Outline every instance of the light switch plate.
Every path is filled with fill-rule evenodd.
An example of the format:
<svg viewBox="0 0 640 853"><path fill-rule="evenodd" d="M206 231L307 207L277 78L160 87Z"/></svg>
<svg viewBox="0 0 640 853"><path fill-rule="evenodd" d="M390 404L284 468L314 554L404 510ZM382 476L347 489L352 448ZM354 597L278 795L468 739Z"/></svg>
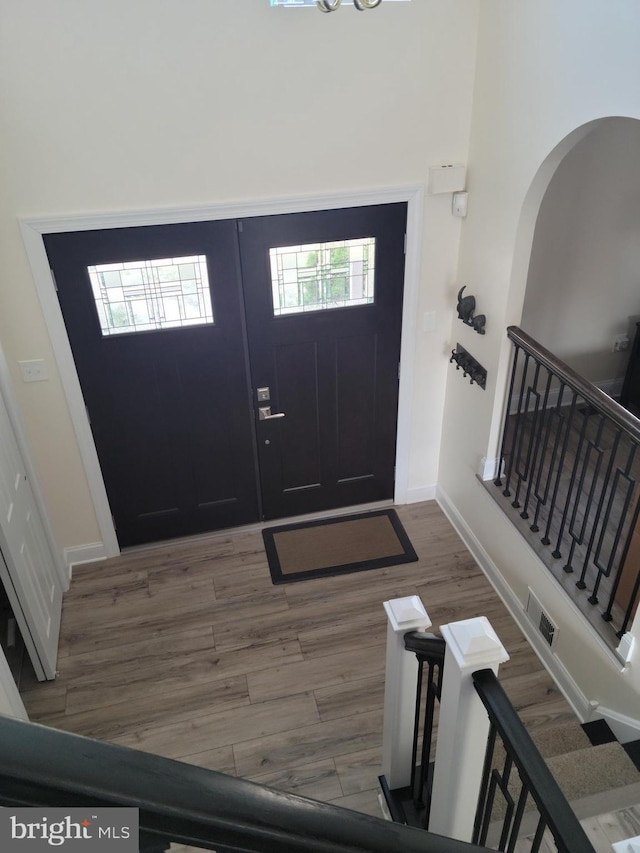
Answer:
<svg viewBox="0 0 640 853"><path fill-rule="evenodd" d="M41 359L40 359L18 361L20 367L22 378L24 382L31 382L44 381L48 379L48 374L46 368L45 361Z"/></svg>

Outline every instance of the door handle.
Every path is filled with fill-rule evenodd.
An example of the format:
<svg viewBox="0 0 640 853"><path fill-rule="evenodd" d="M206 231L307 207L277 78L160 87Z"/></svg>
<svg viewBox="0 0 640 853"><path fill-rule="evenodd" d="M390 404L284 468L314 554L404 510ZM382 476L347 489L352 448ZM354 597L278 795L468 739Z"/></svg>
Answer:
<svg viewBox="0 0 640 853"><path fill-rule="evenodd" d="M285 412L276 413L272 414L270 405L265 407L259 407L258 410L259 416L259 420L264 420L284 418L285 416Z"/></svg>

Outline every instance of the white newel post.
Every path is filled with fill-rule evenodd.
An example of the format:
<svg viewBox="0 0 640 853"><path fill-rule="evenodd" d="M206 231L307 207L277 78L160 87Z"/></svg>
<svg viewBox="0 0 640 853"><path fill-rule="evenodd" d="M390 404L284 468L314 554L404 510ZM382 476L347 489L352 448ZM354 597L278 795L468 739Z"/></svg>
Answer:
<svg viewBox="0 0 640 853"><path fill-rule="evenodd" d="M431 621L419 597L415 595L383 602L388 618L385 683L383 739L382 771L391 790L404 787L410 784L413 734L418 668L416 656L405 651L403 637L406 632L419 629L425 630L431 626Z"/></svg>
<svg viewBox="0 0 640 853"><path fill-rule="evenodd" d="M441 626L441 633L447 644L445 655L434 771L429 831L467 842L471 842L476 807L479 795L489 724L487 713L472 684L472 673L481 669L491 669L497 674L499 664L508 660L509 656L485 616Z"/></svg>

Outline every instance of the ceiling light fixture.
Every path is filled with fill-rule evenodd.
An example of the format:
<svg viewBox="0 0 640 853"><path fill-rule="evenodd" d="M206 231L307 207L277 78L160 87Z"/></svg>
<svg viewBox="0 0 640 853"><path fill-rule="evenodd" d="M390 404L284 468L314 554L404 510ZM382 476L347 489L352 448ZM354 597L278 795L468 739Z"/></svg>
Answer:
<svg viewBox="0 0 640 853"><path fill-rule="evenodd" d="M320 10L327 13L335 11L340 7L342 0L317 0L317 5ZM356 8L361 11L374 8L381 4L381 0L353 0L353 3Z"/></svg>

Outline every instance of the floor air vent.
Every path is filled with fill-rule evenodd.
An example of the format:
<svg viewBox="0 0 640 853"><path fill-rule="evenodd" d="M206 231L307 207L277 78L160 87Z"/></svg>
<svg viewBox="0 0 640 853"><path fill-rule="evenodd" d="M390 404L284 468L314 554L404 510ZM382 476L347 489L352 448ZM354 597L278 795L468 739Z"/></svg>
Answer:
<svg viewBox="0 0 640 853"><path fill-rule="evenodd" d="M558 635L558 628L544 611L539 601L529 588L527 604L525 611L538 632L540 633L548 645L553 648Z"/></svg>

